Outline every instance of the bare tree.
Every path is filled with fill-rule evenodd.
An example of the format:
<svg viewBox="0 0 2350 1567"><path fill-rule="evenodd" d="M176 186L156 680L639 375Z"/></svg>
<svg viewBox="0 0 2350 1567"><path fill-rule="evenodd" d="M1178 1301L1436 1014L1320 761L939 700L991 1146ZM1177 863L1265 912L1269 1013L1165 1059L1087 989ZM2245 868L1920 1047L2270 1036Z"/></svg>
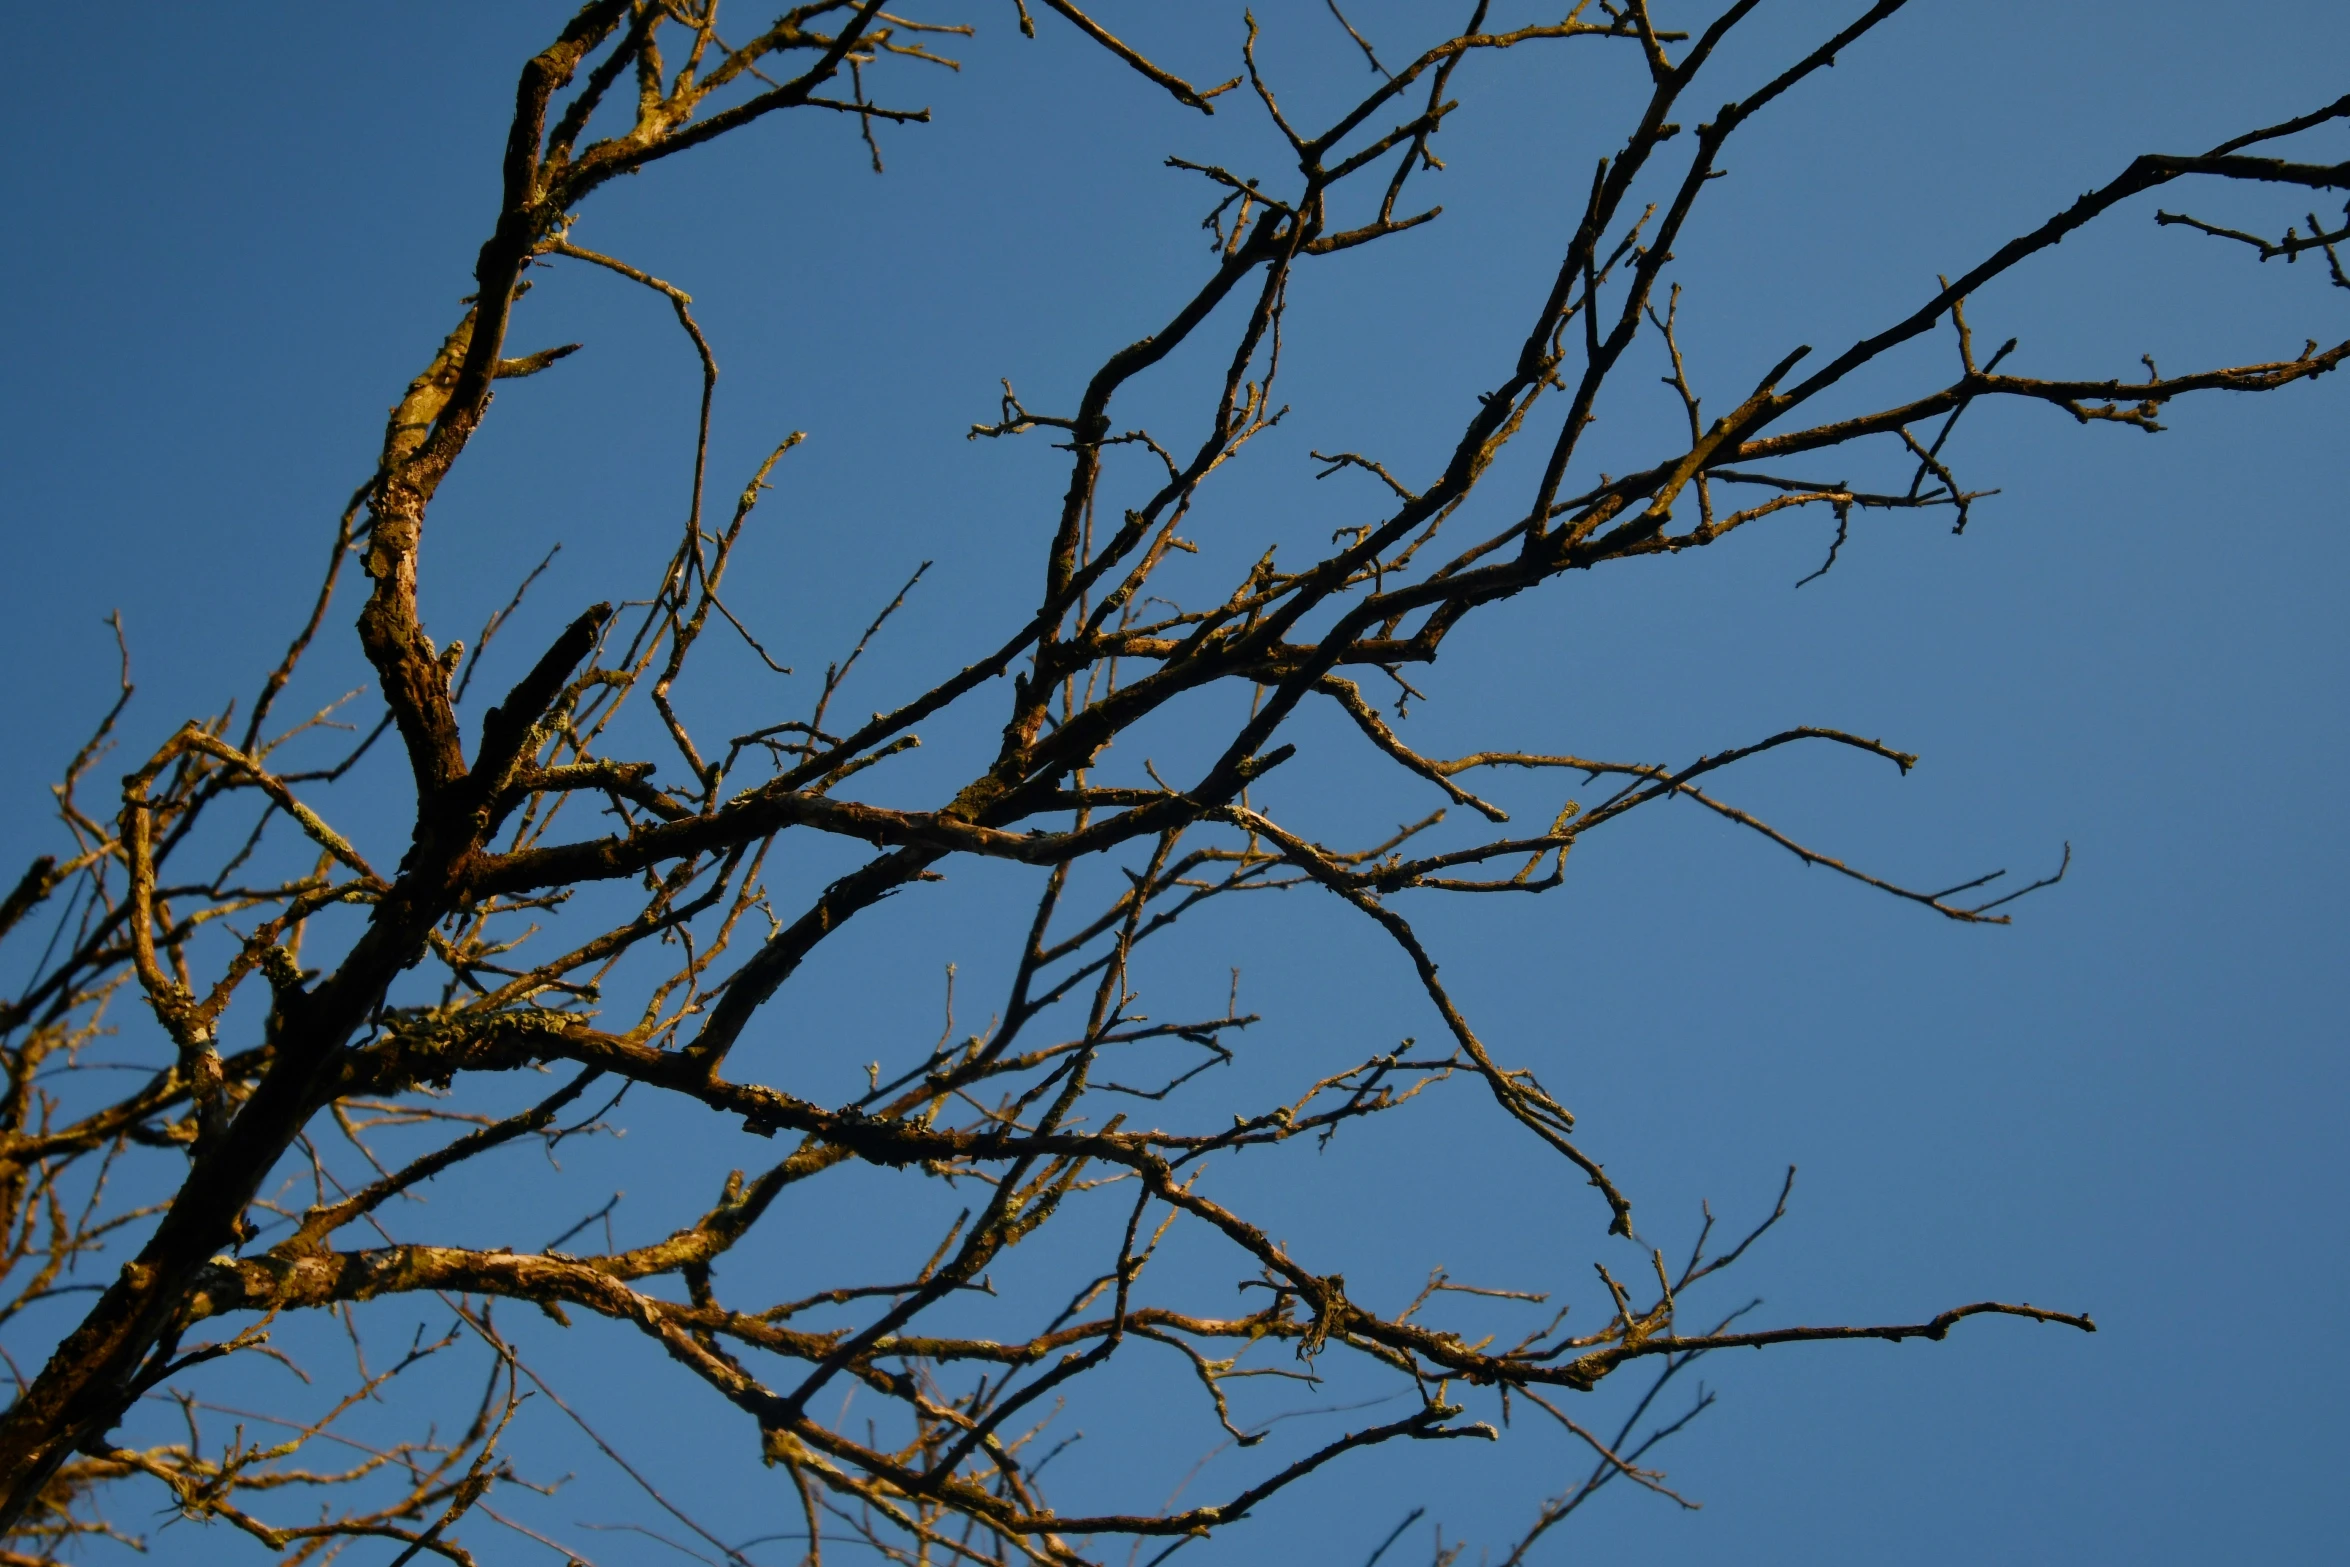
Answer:
<svg viewBox="0 0 2350 1567"><path fill-rule="evenodd" d="M533 1483L507 1438L524 1399L546 1396L506 1302L659 1356L788 1482L806 1560L844 1537L897 1560L1083 1562L1137 1543L1156 1561L1361 1447L1499 1435L1468 1406L1525 1404L1589 1449L1589 1474L1536 1511L1509 1562L1615 1479L1666 1492L1650 1451L1706 1405L1659 1402L1684 1369L1716 1348L1942 1336L1976 1315L2093 1329L2087 1316L1990 1300L1891 1325L1773 1327L1689 1302L1786 1211L1723 1247L1708 1220L1679 1262L1637 1239L1633 1208L1552 1090L1487 1047L1407 916L1416 893L1531 895L1559 885L1583 836L1659 800L1685 799L1816 864L1951 921L1986 924L2051 880L1907 887L1793 837L1717 793L1718 774L1777 747L1846 747L1907 770L1914 758L1872 737L1802 726L1671 765L1554 753L1522 734L1460 758L1421 755L1381 710L1468 616L1569 573L1693 549L1792 516L1920 510L1965 527L1972 502L1948 443L1970 405L2002 398L2147 430L2189 393L2270 391L2332 371L2350 343L2187 373L2022 378L1969 333L1968 296L2138 195L2216 179L2304 196L2350 188L2350 164L2292 161L2271 145L2350 116L2350 96L2188 154L2143 155L2038 227L1967 258L1910 312L1824 354L1798 347L1707 415L1678 334L1672 255L1733 137L1903 7L1883 0L1719 107L1698 80L1758 0L1698 6L1668 29L1638 0L1507 27L1477 0L1460 30L1406 58L1330 12L1371 68L1368 92L1325 125L1285 114L1247 24L1233 81L1186 83L1064 0L1010 18L1080 30L1102 59L1199 112L1264 116L1289 150L1278 171L1181 163L1211 194L1204 276L1151 333L1108 354L1073 403L1033 409L1010 388L974 438L1054 441L1067 483L1038 513L1042 581L990 646L936 650L946 678L862 719L834 700L905 592L826 671L800 717L695 735L671 699L706 633L775 661L725 580L789 434L724 505L704 505L716 363L683 289L587 244L581 215L600 186L785 112L854 117L865 134L929 116L873 95L970 28L882 12L879 0L813 0L730 37L714 0L591 0L522 71L476 294L391 412L379 458L337 525L309 618L247 708L185 722L98 800L90 779L121 733L131 681L56 789L68 845L35 861L0 905L0 936L41 946L1 1012L7 1080L0 1158L8 1320L77 1290L93 1296L0 1420L11 1563L117 1531L108 1497L135 1491L305 1562L363 1540L471 1563L502 1487ZM1277 421L1284 304L1326 258L1420 226L1435 140L1483 55L1597 49L1650 84L1645 106L1592 168L1580 224L1485 394L1435 473L1329 452L1331 546L1303 563L1193 538L1219 468ZM527 277L558 288L576 267L618 273L673 313L704 367L692 487L676 548L647 598L584 609L475 724L459 719L485 645L438 647L422 627L419 551L435 493L481 427L498 380L544 373L569 350L509 351ZM1365 1307L1311 1235L1292 1248L1197 1179L1214 1157L1332 1139L1456 1080L1564 1163L1637 1265L1595 1263L1612 1311L1582 1333L1539 1311L1505 1334L1440 1325L1446 1310L1528 1310L1543 1294L1431 1279L1400 1311ZM1269 1103L1208 1102L1250 1014L1152 1019L1136 1006L1141 949L1208 904L1285 886L1328 895L1377 927L1424 990L1437 1043L1392 1045ZM767 1006L841 925L971 859L1028 868L1034 900L1007 914L1011 981L987 1028L871 1067L868 1091L839 1105L728 1072ZM1211 1501L1124 1512L1046 1496L1055 1401L1120 1354L1171 1357L1196 1377L1200 1416L1249 1447L1226 1384L1355 1358L1410 1402ZM393 1238L396 1200L467 1179L484 1153L608 1123L625 1092L782 1142L651 1245L567 1250L601 1215L536 1249ZM729 1298L719 1266L778 1207L824 1199L827 1174L864 1166L973 1194L912 1275L838 1278L787 1300ZM359 1343L387 1307L429 1299L449 1327L222 1438L194 1368L278 1354L271 1332L304 1313L335 1317ZM1359 788L1379 777L1445 805L1380 842L1337 845L1261 802L1300 712L1324 703L1360 732ZM333 710L286 724L275 713L356 555L368 581L357 627L383 712L347 756L296 768ZM1017 1333L980 1332L965 1311L997 1262L1048 1224L1113 1209L1112 1244ZM975 706L1001 733L930 809L890 808L858 797L937 715ZM1604 394L1663 367L1686 424L1636 472L1585 473L1578 446ZM456 1417L390 1445L349 1436L348 1412L461 1348L487 1359ZM1208 1314L1154 1291L1153 1255L1176 1225L1224 1247L1246 1290L1238 1314ZM1213 348L1224 369L1183 429L1128 428L1116 407L1180 348ZM409 820L338 822L332 787L389 731L414 777ZM1928 333L1947 336L1949 370L1886 404L1835 402L1855 374ZM2345 227L2308 214L2276 240L2165 211L2156 220L2343 273ZM870 855L821 886L769 868L786 833L853 839ZM1588 793L1522 824L1470 785L1510 769ZM1650 1379L1627 1418L1596 1426L1574 1401L1635 1362ZM1134 768L1105 759L1112 742L1176 708L1198 720ZM90 1050L117 1026L145 1070L128 1094ZM125 1447L117 1430L160 1407L185 1423L179 1438ZM817 1402L850 1387L888 1414L850 1426ZM1496 458L1523 440L1531 482L1495 494ZM438 1137L405 1163L375 1150Z"/></svg>

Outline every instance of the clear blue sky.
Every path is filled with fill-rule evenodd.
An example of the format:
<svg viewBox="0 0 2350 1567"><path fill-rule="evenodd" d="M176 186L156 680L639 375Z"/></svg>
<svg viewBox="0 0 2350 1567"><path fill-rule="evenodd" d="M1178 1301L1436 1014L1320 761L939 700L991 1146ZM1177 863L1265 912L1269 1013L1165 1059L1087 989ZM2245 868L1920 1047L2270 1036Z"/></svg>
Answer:
<svg viewBox="0 0 2350 1567"><path fill-rule="evenodd" d="M1432 754L1506 744L1675 760L1806 722L1879 735L1925 760L1907 780L1835 757L1772 760L1727 792L1829 848L1916 883L2048 868L2069 839L2073 872L2005 929L1963 928L1851 887L1698 814L1663 811L1579 848L1566 888L1520 906L1425 909L1424 927L1485 1035L1541 1070L1669 1250L1707 1197L1728 1222L1763 1211L1786 1163L1802 1166L1793 1215L1723 1288L1773 1322L1915 1319L1986 1296L2095 1313L2095 1338L1991 1320L1930 1344L1779 1350L1706 1367L1723 1400L1662 1460L1702 1513L1617 1488L1538 1560L1636 1552L1648 1563L2338 1560L2350 1448L2344 1026L2350 827L2327 799L2344 766L2345 383L2337 376L2268 397L2181 401L2159 438L2037 410L1980 410L1952 447L1968 484L1998 488L1962 539L1931 518L1861 518L1835 572L1795 592L1828 543L1817 518L1525 596L1449 647L1409 738ZM452 321L484 228L515 66L559 25L560 5L50 8L13 17L0 382L8 862L51 846L45 787L112 692L111 610L123 612L141 687L128 732L142 746L253 684L289 635L390 404ZM1003 376L1049 407L1201 272L1200 188L1159 166L1165 153L1281 165L1238 95L1212 122L1156 98L1050 18L1024 43L1006 5L973 5L963 73L898 71L895 97L932 105L936 124L887 132L878 179L845 123L781 120L598 195L577 235L690 288L724 367L712 488L723 495L784 429L806 428L731 597L808 680L923 558L938 589L843 701L878 708L966 662L1031 579L1056 491L1048 452L965 443ZM1837 345L1905 313L1951 273L2150 151L2190 152L2350 88L2350 7L1922 1L1755 127L1683 246L1684 338L1718 400L1798 342ZM1291 419L1220 483L1212 534L1232 561L1360 519L1304 454L1341 444L1423 473L1507 357L1640 74L1634 55L1581 45L1463 70L1437 225L1301 284L1284 369ZM641 594L672 536L696 382L667 315L608 278L543 273L515 343L585 341L575 360L508 390L432 516L425 602L436 637L468 636L551 542L564 544L513 636L520 649L593 600ZM1220 1174L1377 1301L1441 1263L1471 1282L1561 1288L1590 1310L1604 1217L1580 1185L1497 1135L1490 1105L1458 1093L1403 1134ZM2344 335L2350 291L2153 220L2141 200L1975 302L1980 337L2020 336L2020 372L2122 375L2277 358ZM1232 962L1287 1074L1434 1023L1390 958L1337 911L1295 901L1194 933L1165 983L1217 1002ZM1374 1455L1295 1492L1196 1560L1359 1560L1411 1506L1489 1544L1583 1465L1523 1420L1508 1442ZM809 976L768 1069L843 1094L871 1055L928 1046L943 963L993 974L1009 943L985 876L907 904ZM736 1418L675 1381L625 1329L586 1328L548 1348L550 1376L698 1510L747 1536L787 1500ZM1320 0L1260 0L1267 62L1301 106L1333 104L1367 78ZM1238 7L1103 2L1102 17L1197 81L1237 68ZM582 1162L651 1232L706 1189L647 1169L661 1124ZM1722 71L1745 85L1859 8L1768 5ZM1336 833L1433 806L1400 782L1368 797L1292 798ZM1423 5L1359 0L1347 10L1388 58L1435 34ZM322 702L364 679L344 602L300 694ZM580 1479L546 1516L595 1520L623 1483L545 1428ZM1178 1384L1154 1455L1179 1473L1217 1434ZM856 1250L854 1226L819 1212L766 1239L797 1260ZM968 766L970 733L945 729L896 785L910 797ZM749 671L693 694L701 713L764 712L783 698ZM2291 196L2215 198L2207 215L2279 231L2305 210ZM1638 451L1657 408L1602 409L1603 455ZM175 1560L246 1560L246 1541L175 1530ZM600 1563L665 1559L641 1538L605 1534ZM1372 1223L1404 1225L1409 1248L1363 1253ZM1922 386L1943 341L1882 383ZM1387 1193L1376 1215L1340 1195L1359 1177ZM388 772L345 810L401 798Z"/></svg>

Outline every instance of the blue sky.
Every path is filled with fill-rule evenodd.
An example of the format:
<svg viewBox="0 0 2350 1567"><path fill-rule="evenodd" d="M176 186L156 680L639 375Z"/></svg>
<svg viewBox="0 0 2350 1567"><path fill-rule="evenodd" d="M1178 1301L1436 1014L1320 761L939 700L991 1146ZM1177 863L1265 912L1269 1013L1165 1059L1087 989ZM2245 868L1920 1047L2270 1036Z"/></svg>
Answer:
<svg viewBox="0 0 2350 1567"><path fill-rule="evenodd" d="M2337 376L2266 397L2181 401L2159 437L2031 409L1971 413L1952 454L1984 500L1962 539L1931 517L1860 517L1833 573L1796 591L1828 545L1818 518L1526 594L1449 644L1407 737L1430 754L1510 744L1675 761L1805 722L1877 735L1925 759L1909 778L1847 758L1770 758L1725 792L1827 848L1916 883L2073 866L2006 929L1962 928L1854 888L1698 813L1662 810L1577 848L1565 888L1522 905L1414 910L1481 1031L1564 1098L1662 1246L1686 1245L1700 1198L1731 1222L1765 1211L1787 1163L1802 1167L1792 1215L1722 1289L1772 1321L1913 1320L1982 1297L2094 1312L2095 1338L1993 1320L1931 1345L1784 1349L1705 1367L1722 1400L1662 1460L1702 1513L1617 1488L1540 1558L1636 1550L1654 1562L2332 1560L2344 1525L2344 972L2350 830L2324 793L2344 762L2344 386ZM487 220L513 68L559 24L556 6L375 10L88 9L20 18L7 124L4 368L8 856L49 847L45 786L112 692L111 610L123 613L138 677L133 746L251 686L289 635L390 404L452 321ZM598 195L577 236L690 288L723 366L712 491L724 495L785 429L805 428L730 596L800 675L731 667L687 698L712 725L789 702L925 558L931 596L875 648L843 702L880 708L969 661L1031 583L1059 483L1043 447L965 442L1007 375L1040 408L1068 399L1102 355L1148 328L1204 269L1200 189L1160 165L1168 152L1278 169L1277 145L1237 96L1211 122L1151 95L1048 18L1023 42L1006 6L973 8L965 70L895 77L937 123L885 133L879 178L843 122L778 121ZM2350 11L2314 4L1919 4L1753 127L1682 247L1683 339L1718 402L1800 341L1836 347L1914 308L1933 285L2149 151L2191 151L2339 95ZM1202 526L1218 571L1357 519L1370 497L1312 481L1308 450L1343 445L1425 473L1507 358L1640 80L1635 56L1581 43L1464 69L1435 224L1304 280L1290 318L1284 424L1216 482ZM555 541L508 658L596 599L640 594L669 543L692 431L694 366L666 313L611 278L542 273L514 342L586 342L573 361L507 391L434 512L424 560L435 636L468 636ZM1457 1093L1407 1129L1218 1175L1372 1299L1403 1297L1435 1263L1472 1282L1561 1289L1591 1311L1604 1211ZM2324 275L2155 223L2140 200L1975 301L1980 338L2020 337L2019 373L2120 375L2288 357L2350 316ZM1272 1037L1268 1083L1435 1023L1393 960L1338 910L1291 899L1194 932L1167 960L1168 1010L1221 997L1229 968ZM846 940L801 982L761 1068L844 1095L872 1054L928 1047L946 961L978 980L1004 961L1003 882L973 873ZM1411 1506L1478 1544L1504 1541L1577 1456L1522 1420L1505 1444L1378 1454L1293 1493L1198 1560L1359 1560ZM650 1352L610 1328L549 1340L549 1380L637 1440L644 1466L739 1538L785 1502L724 1410L679 1399ZM518 1212L624 1187L649 1234L748 1147L648 1166L669 1126L649 1114L624 1145L585 1152L561 1198L517 1174ZM1265 0L1265 61L1307 118L1368 79L1319 0ZM1406 780L1354 788L1348 737L1321 727L1283 803L1335 837L1433 808ZM1238 8L1102 5L1102 18L1196 81L1237 68ZM1761 79L1845 15L1808 2L1767 7L1721 65L1726 91ZM1106 1485L1145 1457L1178 1475L1217 1435L1180 1388L1147 1439L1066 1460ZM794 1216L767 1267L922 1247L831 1211ZM877 794L910 802L967 768L981 721L943 727ZM347 600L298 694L318 705L363 681ZM589 1520L623 1484L551 1424L544 1440L583 1476L547 1516ZM1423 6L1363 0L1348 13L1391 60L1435 33ZM1603 408L1592 466L1650 449L1664 404ZM2290 194L2161 202L2273 232L2303 216ZM1201 367L1182 363L1131 417L1181 421ZM1950 352L1937 336L1864 389L1925 385ZM345 825L401 809L401 780L359 778ZM244 1541L178 1535L179 1560L243 1560ZM598 1561L662 1560L658 1546L615 1534ZM2343 157L2338 125L2302 155Z"/></svg>

